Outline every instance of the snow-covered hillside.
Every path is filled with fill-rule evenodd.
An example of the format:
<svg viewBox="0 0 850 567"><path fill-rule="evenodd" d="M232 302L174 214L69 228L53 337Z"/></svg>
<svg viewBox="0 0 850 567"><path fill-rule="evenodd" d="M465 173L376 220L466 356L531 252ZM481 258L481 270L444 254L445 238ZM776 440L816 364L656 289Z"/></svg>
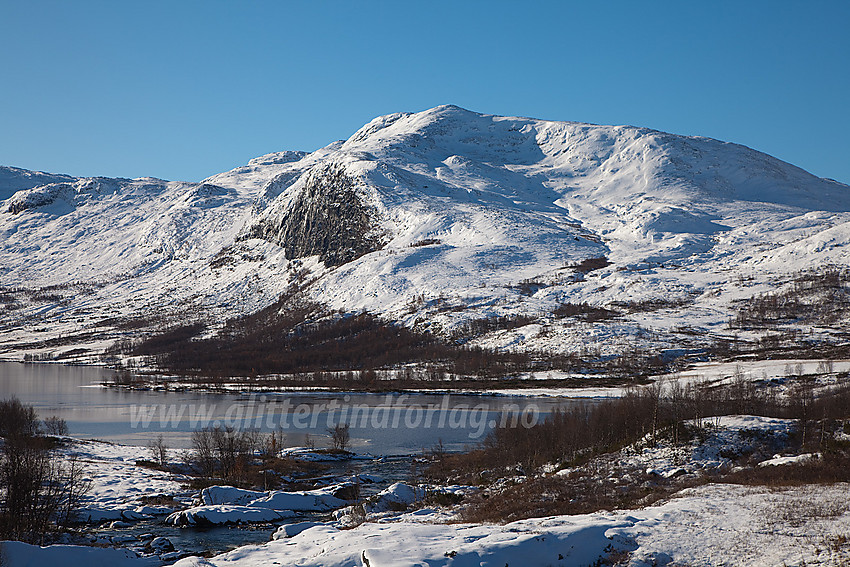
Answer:
<svg viewBox="0 0 850 567"><path fill-rule="evenodd" d="M631 126L607 126L481 115L453 106L378 117L349 138L311 153L279 151L196 184L144 179L73 178L2 167L0 181L0 300L5 306L0 333L0 353L19 358L25 350L58 354L81 345L95 352L126 332L129 319L205 317L213 322L271 304L297 273L315 300L349 312L367 310L411 326L448 334L471 320L522 313L535 319L524 327L494 332L472 340L491 347L569 351L595 347L609 353L637 343L672 349L727 332L731 302L781 286L792 272L827 264L850 265L850 186L823 179L747 147L704 138L679 136ZM581 302L619 308L620 316L593 323L551 314L560 304Z"/></svg>

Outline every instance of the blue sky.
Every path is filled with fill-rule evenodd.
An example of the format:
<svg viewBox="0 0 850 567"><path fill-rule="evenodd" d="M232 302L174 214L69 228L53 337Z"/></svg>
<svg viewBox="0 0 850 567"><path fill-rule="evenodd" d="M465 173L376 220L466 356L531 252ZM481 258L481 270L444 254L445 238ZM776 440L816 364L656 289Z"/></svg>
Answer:
<svg viewBox="0 0 850 567"><path fill-rule="evenodd" d="M850 184L850 2L721 1L631 2L368 1L254 2L0 0L0 164L70 174L197 180L241 164L260 154L287 149L312 150L348 136L374 116L400 111L418 111L448 102L485 113L610 124L634 124L681 134L702 135L748 145L821 175Z"/></svg>

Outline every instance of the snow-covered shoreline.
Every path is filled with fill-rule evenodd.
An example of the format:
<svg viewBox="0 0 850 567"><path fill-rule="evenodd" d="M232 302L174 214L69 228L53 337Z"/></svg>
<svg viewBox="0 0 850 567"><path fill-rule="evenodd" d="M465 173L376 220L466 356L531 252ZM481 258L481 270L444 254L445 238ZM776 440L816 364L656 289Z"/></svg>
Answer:
<svg viewBox="0 0 850 567"><path fill-rule="evenodd" d="M209 558L191 557L177 561L175 567L250 567L273 564L327 567L362 565L371 567L429 565L503 564L516 565L592 565L606 559L637 567L673 564L711 567L721 565L773 566L778 565L839 565L850 557L845 535L850 531L850 486L843 484L776 489L730 485L708 485L683 491L664 502L644 509L532 519L501 525L446 524L426 510L364 524L345 531L328 524L317 524L262 545L250 545ZM62 546L39 548L18 543L3 543L9 567L44 565L56 559L69 566L102 564L135 566L162 564L154 558L136 558L127 550Z"/></svg>
<svg viewBox="0 0 850 567"><path fill-rule="evenodd" d="M427 514L411 514L342 531L330 526L314 526L294 536L259 546L250 546L207 559L187 557L174 565L181 567L223 566L244 567L272 564L331 567L357 565L376 567L426 565L593 565L602 560L626 560L632 567L670 564L702 566L733 565L761 566L819 564L836 565L850 556L850 549L842 546L841 535L850 531L850 485L780 489L726 485L708 485L680 492L665 502L643 509L524 520L503 525L437 524L427 522Z"/></svg>
<svg viewBox="0 0 850 567"><path fill-rule="evenodd" d="M419 498L417 488L395 483L366 501L364 517L351 523L356 511L334 495L334 484L311 492L252 491L223 486L196 491L185 488L181 477L135 465L143 448L70 440L63 453L77 458L91 470L92 486L86 502L90 522L127 529L142 518L156 516L191 526L199 517L235 524L256 519L281 525L268 543L247 545L210 557L188 556L174 563L180 567L248 567L270 564L313 566L366 566L498 564L521 565L593 565L602 560L635 567L655 565L744 565L757 566L817 564L836 565L850 558L850 484L807 484L779 487L708 483L679 491L649 507L522 520L501 525L463 523L452 508L421 507L412 511L404 509ZM660 479L699 474L712 468L730 468L729 456L744 451L761 436L779 442L790 434L794 421L750 416L708 418L708 435L693 439L691 448L639 443L620 452L620 464L652 470ZM106 564L134 566L170 564L187 553L160 539L116 535L94 541L101 548L59 544L41 548L13 542L3 544L8 567L46 564L60 556L68 566ZM763 456L759 466L783 467L820 458L815 454ZM308 520L292 512L299 510L336 511L333 515ZM150 497L167 496L172 506L145 504ZM464 492L473 488L455 487L446 490Z"/></svg>

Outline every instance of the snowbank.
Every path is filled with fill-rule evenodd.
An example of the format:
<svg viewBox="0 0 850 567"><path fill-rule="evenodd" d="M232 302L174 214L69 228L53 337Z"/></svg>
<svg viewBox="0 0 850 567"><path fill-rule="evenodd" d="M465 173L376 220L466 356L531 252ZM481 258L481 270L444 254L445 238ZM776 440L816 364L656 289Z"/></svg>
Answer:
<svg viewBox="0 0 850 567"><path fill-rule="evenodd" d="M271 522L293 516L292 512L267 508L252 507L235 505L207 505L190 508L173 513L166 518L167 523L179 526L199 526L228 525Z"/></svg>
<svg viewBox="0 0 850 567"><path fill-rule="evenodd" d="M417 498L421 500L423 495L422 490L403 483L397 482L377 494L374 498L366 507L368 513L376 513L394 510L404 509L415 502Z"/></svg>
<svg viewBox="0 0 850 567"><path fill-rule="evenodd" d="M368 523L351 530L341 530L325 525L312 527L290 538L276 540L262 546L249 546L209 559L210 565L247 566L272 564L333 567L365 564L374 567L424 565L434 567L442 565L482 565L486 564L535 565L563 564L568 565L590 564L622 544L607 537L604 533L612 528L628 525L622 520L599 515L593 517L573 519L561 518L516 522L504 526L446 525L405 522L380 524ZM197 558L187 558L176 563L175 567L201 566Z"/></svg>
<svg viewBox="0 0 850 567"><path fill-rule="evenodd" d="M233 504L238 505L243 505L262 497L266 496L265 492L242 489L230 486L215 485L210 487L204 488L201 493L200 498L203 505Z"/></svg>
<svg viewBox="0 0 850 567"><path fill-rule="evenodd" d="M779 466L789 464L797 464L806 462L820 457L820 454L807 453L794 456L786 456L776 455L772 458L758 463L758 466Z"/></svg>
<svg viewBox="0 0 850 567"><path fill-rule="evenodd" d="M166 495L170 497L187 494L180 482L184 477L135 465L139 455L145 453L146 449L141 447L119 445L106 442L73 440L69 438L66 445L59 450L67 457L75 457L84 468L91 485L84 497L75 519L80 523L99 524L110 522L133 522L149 519L154 516L173 513L175 507L164 505L148 505L148 498Z"/></svg>
<svg viewBox="0 0 850 567"><path fill-rule="evenodd" d="M839 564L850 556L850 548L836 535L850 532L850 486L843 484L783 489L729 485L709 485L683 491L666 502L645 509L525 520L504 525L428 524L422 516L415 522L409 515L379 523L369 522L347 531L324 524L297 530L291 538L282 533L276 540L262 546L247 546L209 559L189 558L177 562L174 567L248 567L275 564L309 567L347 567L366 564L370 567L426 565L430 567L468 565L590 565L606 558L628 555L631 566L679 564L710 567L716 565L747 565L751 567L809 564Z"/></svg>
<svg viewBox="0 0 850 567"><path fill-rule="evenodd" d="M74 567L132 567L157 566L161 564L158 557L141 558L130 550L122 549L68 545L54 545L42 547L15 541L2 541L0 545L0 556L3 560L3 567L38 567L51 566Z"/></svg>
<svg viewBox="0 0 850 567"><path fill-rule="evenodd" d="M320 522L305 521L292 524L288 524L280 527L272 534L272 539L275 540L293 537L308 529L318 526L325 525Z"/></svg>
<svg viewBox="0 0 850 567"><path fill-rule="evenodd" d="M276 521L293 516L293 512L325 512L344 506L348 503L332 494L340 486L332 486L316 490L287 492L283 491L259 492L227 486L212 486L203 490L199 500L203 504L169 514L166 520L170 524L184 526L190 525L194 526L227 525Z"/></svg>
<svg viewBox="0 0 850 567"><path fill-rule="evenodd" d="M247 504L248 507L265 508L276 510L307 511L327 511L345 506L347 502L332 495L334 487L308 491L287 492L283 491L274 491Z"/></svg>

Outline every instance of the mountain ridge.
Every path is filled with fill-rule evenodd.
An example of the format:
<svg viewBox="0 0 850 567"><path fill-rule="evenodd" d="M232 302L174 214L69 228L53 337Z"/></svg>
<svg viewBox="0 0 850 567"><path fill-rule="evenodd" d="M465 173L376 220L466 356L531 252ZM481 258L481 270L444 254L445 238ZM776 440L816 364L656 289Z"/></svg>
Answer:
<svg viewBox="0 0 850 567"><path fill-rule="evenodd" d="M267 306L289 287L294 274L309 274L306 294L315 302L346 312L368 311L409 327L449 335L474 320L523 314L538 320L524 327L469 338L473 343L500 349L571 351L589 344L614 351L629 343L668 349L701 342L675 330L696 325L706 337L730 334L725 326L738 300L770 290L793 273L828 264L850 266L850 188L744 146L701 137L679 136L641 127L599 125L486 115L447 105L416 113L397 113L375 118L349 137L313 152L274 152L197 183L74 177L0 168L0 287L33 289L98 282L89 299L65 295L53 306L15 299L11 323L1 330L9 357L21 354L20 344L35 344L35 328L68 329L67 319L76 318L76 328L89 328L101 319L139 317L147 311L202 315L213 323ZM601 306L662 300L674 308L587 324L551 316L560 305L584 303ZM573 267L596 257L611 263L586 274ZM105 330L99 347L125 331Z"/></svg>

